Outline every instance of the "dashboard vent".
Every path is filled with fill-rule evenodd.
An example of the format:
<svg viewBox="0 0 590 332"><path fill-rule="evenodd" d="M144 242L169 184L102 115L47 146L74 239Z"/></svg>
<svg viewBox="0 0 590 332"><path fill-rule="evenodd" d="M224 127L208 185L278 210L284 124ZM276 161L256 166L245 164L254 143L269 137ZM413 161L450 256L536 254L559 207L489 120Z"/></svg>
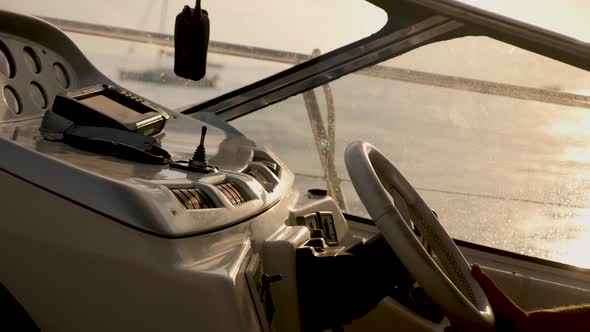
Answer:
<svg viewBox="0 0 590 332"><path fill-rule="evenodd" d="M233 205L237 205L246 201L247 199L245 193L236 185L232 183L224 183L216 185L216 188L220 190L229 200Z"/></svg>
<svg viewBox="0 0 590 332"><path fill-rule="evenodd" d="M276 184L276 182L272 181L267 174L263 173L263 172L256 168L250 167L249 169L244 172L249 175L261 184L268 192L272 192Z"/></svg>
<svg viewBox="0 0 590 332"><path fill-rule="evenodd" d="M189 188L191 189L171 189L172 192L176 197L183 205L187 209L200 209L215 208L215 204L207 194L203 190L199 189Z"/></svg>
<svg viewBox="0 0 590 332"><path fill-rule="evenodd" d="M255 162L259 162L263 164L269 169L276 175L278 176L280 171L280 167L277 162L276 162L266 153L262 151L256 151L254 155L253 160Z"/></svg>
<svg viewBox="0 0 590 332"><path fill-rule="evenodd" d="M279 175L280 167L276 162L268 160L260 160L261 164L262 163L268 168L276 175L278 176Z"/></svg>

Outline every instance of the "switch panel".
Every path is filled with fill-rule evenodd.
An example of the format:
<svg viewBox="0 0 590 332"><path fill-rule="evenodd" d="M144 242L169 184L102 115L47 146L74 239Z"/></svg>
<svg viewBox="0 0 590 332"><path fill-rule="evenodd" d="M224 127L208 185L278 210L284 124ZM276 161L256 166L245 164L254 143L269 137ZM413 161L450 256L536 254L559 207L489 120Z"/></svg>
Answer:
<svg viewBox="0 0 590 332"><path fill-rule="evenodd" d="M323 231L324 235L324 239L328 245L334 245L338 244L338 240L335 227L334 220L332 212L318 212L317 214L319 218L319 226Z"/></svg>
<svg viewBox="0 0 590 332"><path fill-rule="evenodd" d="M322 236L327 244L331 246L338 244L338 239L335 226L334 220L333 213L329 211L322 211L301 216L297 216L296 220L298 225L305 226L309 228L312 235L317 232L321 232Z"/></svg>

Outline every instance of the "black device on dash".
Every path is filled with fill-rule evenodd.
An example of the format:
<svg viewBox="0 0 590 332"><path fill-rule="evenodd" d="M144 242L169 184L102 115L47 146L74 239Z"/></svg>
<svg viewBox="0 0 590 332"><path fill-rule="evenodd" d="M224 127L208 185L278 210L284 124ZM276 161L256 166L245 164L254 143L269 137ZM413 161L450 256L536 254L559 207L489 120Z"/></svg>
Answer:
<svg viewBox="0 0 590 332"><path fill-rule="evenodd" d="M136 133L147 136L152 136L162 131L166 121L169 117L167 113L155 105L132 93L111 85L101 84L67 92L56 96L53 105L52 111L80 126L91 126L112 128Z"/></svg>
<svg viewBox="0 0 590 332"><path fill-rule="evenodd" d="M160 147L157 134L161 132L169 116L163 109L129 92L115 86L102 84L60 94L55 98L52 109L45 113L40 130L46 140L61 141L81 149L141 162L155 164L166 164L171 162L171 157L169 153Z"/></svg>

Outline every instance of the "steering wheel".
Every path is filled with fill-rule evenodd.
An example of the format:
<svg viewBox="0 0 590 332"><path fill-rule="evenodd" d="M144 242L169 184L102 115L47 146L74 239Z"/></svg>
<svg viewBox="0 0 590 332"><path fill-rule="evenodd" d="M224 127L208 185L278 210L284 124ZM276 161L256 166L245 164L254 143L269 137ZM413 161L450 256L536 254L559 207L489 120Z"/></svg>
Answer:
<svg viewBox="0 0 590 332"><path fill-rule="evenodd" d="M384 155L373 146L365 142L353 142L345 150L345 163L355 189L379 230L390 246L410 273L435 303L449 316L482 328L490 328L494 326L495 319L487 298L479 284L472 275L469 264L431 210L411 185ZM416 227L436 255L441 266L438 265L419 240L412 229L412 224Z"/></svg>

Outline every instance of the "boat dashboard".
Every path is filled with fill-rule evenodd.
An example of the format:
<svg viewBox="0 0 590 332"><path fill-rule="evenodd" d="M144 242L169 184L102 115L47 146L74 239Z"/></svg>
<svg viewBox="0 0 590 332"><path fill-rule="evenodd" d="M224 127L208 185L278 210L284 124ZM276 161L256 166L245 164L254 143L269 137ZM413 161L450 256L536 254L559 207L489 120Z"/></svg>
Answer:
<svg viewBox="0 0 590 332"><path fill-rule="evenodd" d="M23 30L18 30L16 35L7 32L11 20L4 20L0 38L0 66L3 102L0 108L0 148L4 154L0 165L2 169L119 221L147 232L167 237L181 237L211 232L237 224L274 206L289 190L293 183L293 175L280 159L263 147L259 146L225 123L222 128L170 110L146 100L119 86L104 76L86 60L69 40L57 33L52 36L40 36L40 31L28 31L33 38L23 39ZM204 143L207 161L217 172L210 173L170 167L169 163L154 164L135 160L124 151L115 156L50 139L43 133L44 123L56 121L56 96L90 86L106 84L113 87L125 96L132 96L157 109L165 116L165 128L154 137L155 145L167 152L172 162L190 160L199 144L201 131L205 125L208 129ZM29 30L42 29L42 22L29 25ZM35 20L5 13L14 20ZM35 42L35 38L45 38L44 43ZM17 23L11 29L19 29ZM50 29L44 35L56 30Z"/></svg>

